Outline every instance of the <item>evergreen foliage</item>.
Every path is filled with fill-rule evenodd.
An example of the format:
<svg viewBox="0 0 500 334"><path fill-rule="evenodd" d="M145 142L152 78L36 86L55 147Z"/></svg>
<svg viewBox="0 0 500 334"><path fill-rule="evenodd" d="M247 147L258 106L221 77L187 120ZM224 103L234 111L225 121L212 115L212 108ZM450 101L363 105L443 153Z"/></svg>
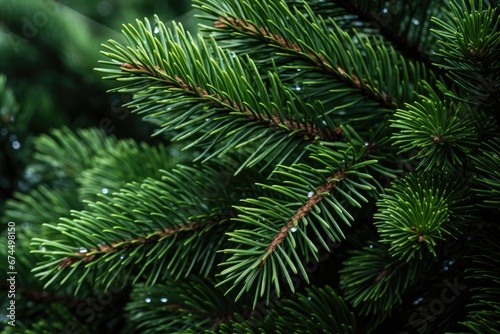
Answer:
<svg viewBox="0 0 500 334"><path fill-rule="evenodd" d="M155 146L110 136L94 128L73 132L65 128L37 137L30 171L41 178L39 186L6 202L4 221L15 221L18 227L19 289L19 327L23 333L68 331L67 325L77 324L83 333L259 333L492 332L499 331L499 264L500 144L498 135L500 17L496 1L453 0L449 1L200 0L194 2L206 23L195 37L178 24L166 25L157 17L122 26L126 44L111 40L103 46L101 66L97 70L117 85L110 91L133 96L126 107L157 129L153 134L163 142Z"/></svg>

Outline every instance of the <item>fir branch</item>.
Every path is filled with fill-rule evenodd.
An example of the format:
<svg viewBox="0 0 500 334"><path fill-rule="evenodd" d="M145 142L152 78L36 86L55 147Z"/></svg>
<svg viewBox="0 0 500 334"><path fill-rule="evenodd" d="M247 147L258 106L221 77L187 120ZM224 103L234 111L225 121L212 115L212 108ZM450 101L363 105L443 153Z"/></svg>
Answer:
<svg viewBox="0 0 500 334"><path fill-rule="evenodd" d="M268 256L272 254L276 249L284 240L287 236L290 229L297 226L298 222L308 214L320 201L324 199L326 194L330 194L332 190L336 187L338 183L342 181L345 177L344 173L347 169L342 169L335 173L335 175L328 177L326 183L319 187L304 205L298 209L286 225L281 228L280 232L276 235L267 249ZM360 161L361 162L368 160L370 154L374 151L375 143L369 143L366 147ZM268 257L265 257L259 265L259 267L263 266Z"/></svg>
<svg viewBox="0 0 500 334"><path fill-rule="evenodd" d="M435 53L438 58L438 65L446 69L448 77L468 94L464 96L457 96L453 94L448 95L455 99L468 102L470 110L480 114L477 110L488 111L496 116L500 97L500 86L498 79L500 72L500 17L497 8L491 6L484 8L483 1L463 0L459 1L453 0L450 4L452 15L442 19L433 17L432 21L437 28L432 30L433 34L439 39L438 43L441 48Z"/></svg>
<svg viewBox="0 0 500 334"><path fill-rule="evenodd" d="M71 266L71 265L80 261L88 263L98 259L101 256L111 253L120 251L124 249L132 249L139 246L162 242L167 238L178 234L182 235L186 233L198 231L209 226L217 225L232 218L230 217L221 217L218 219L214 219L198 223L189 223L172 227L157 231L144 237L139 237L113 243L106 245L99 245L99 248L94 248L88 251L78 251L73 254L76 256L68 256L62 259L57 269L63 269Z"/></svg>
<svg viewBox="0 0 500 334"><path fill-rule="evenodd" d="M118 275L133 276L135 281L141 280L146 269L150 275L146 280L148 285L167 276L177 278L188 275L191 271L196 271L205 276L212 270L212 266L217 257L216 251L225 244L224 232L231 229L232 225L223 219L232 215L231 204L236 201L233 187L229 186L234 181L236 189L243 187L250 189L257 178L255 174L230 177L236 168L233 161L225 159L223 167L218 163L194 167L179 166L170 172L163 171L162 181L149 178L140 183L129 183L121 191L108 196L100 196L102 201L88 202L88 210L71 212L73 218L62 218L58 225L45 224L45 228L59 232L58 238L34 238L35 253L43 255L43 260L34 271L43 279L50 278L46 285L51 285L57 278L62 278L64 283L77 272L84 277L92 273L99 276L98 284L107 290ZM83 279L75 283L77 292L83 284ZM140 270L136 271L138 262L142 264ZM61 270L70 266L71 270ZM220 173L225 169L228 174ZM122 240L122 242L111 242L115 240ZM205 238L208 233L212 238ZM76 248L84 251L75 252Z"/></svg>
<svg viewBox="0 0 500 334"><path fill-rule="evenodd" d="M482 200L482 206L498 211L500 208L500 141L498 137L487 142L479 149L480 153L472 157L472 161L477 172L477 174L473 179L475 191L478 199Z"/></svg>
<svg viewBox="0 0 500 334"><path fill-rule="evenodd" d="M286 238L290 229L298 225L299 221L310 213L318 203L324 199L326 195L330 194L335 187L345 178L344 172L348 170L345 168L340 169L342 170L337 171L334 175L327 178L326 183L319 187L303 206L299 208L293 216L274 238L268 247L266 256L261 261L259 267L263 266L267 259ZM359 161L362 162L368 160L369 155L373 150L376 144L372 143L367 145Z"/></svg>
<svg viewBox="0 0 500 334"><path fill-rule="evenodd" d="M358 76L346 69L338 64L334 64L322 54L305 47L294 43L277 34L268 31L262 27L257 27L251 23L241 19L219 17L220 19L213 24L216 29L235 29L247 34L259 37L272 45L280 48L280 51L287 51L297 56L316 67L321 71L330 75L350 86L359 90L363 94L377 102L382 106L389 109L395 109L399 103L395 97L391 97L388 93L380 89L368 89L368 81L362 78L363 86ZM392 103L393 101L397 104Z"/></svg>
<svg viewBox="0 0 500 334"><path fill-rule="evenodd" d="M424 63L407 60L399 54L379 36L371 37L362 31L353 30L351 34L345 31L330 17L323 19L320 14L315 13L306 2L300 9L290 7L283 1L265 1L245 2L240 5L235 0L226 1L224 6L220 5L218 0L212 0L199 5L201 9L209 14L205 19L213 21L216 26L204 26L218 41L228 41L227 45L237 52L246 53L252 57L259 57L253 49L244 48L253 41L261 41L259 52L267 51L268 57L271 57L270 51L277 50L276 56L283 69L288 62L291 66L297 65L297 60L313 66L301 66L312 74L314 67L317 81L318 75L327 75L323 79L327 83L326 77L333 78L329 84L332 93L351 93L350 106L356 103L351 98L357 95L364 102L370 101L387 110L394 110L405 102L411 102L420 82L429 78L435 82L434 74L426 68ZM343 87L333 87L331 83L344 83ZM284 21L287 25L286 29L280 29ZM342 100L341 95L332 99ZM233 41L240 39L239 44Z"/></svg>
<svg viewBox="0 0 500 334"><path fill-rule="evenodd" d="M79 198L84 202L97 200L98 194L111 194L118 191L129 182L140 182L149 177L154 178L158 178L162 176L160 170L170 169L187 157L178 158L171 155L170 148L160 143L153 146L143 142L139 143L131 139L122 139L116 144L112 150L105 151L96 158L92 167L83 171L80 176L75 179L80 186L78 190Z"/></svg>
<svg viewBox="0 0 500 334"><path fill-rule="evenodd" d="M375 224L381 237L381 243L391 245L388 251L391 256L402 261L409 261L415 258L422 259L427 252L436 258L438 245L449 237L453 237L454 233L459 233L460 229L470 218L471 205L467 204L471 197L467 178L462 176L451 176L445 173L439 174L425 173L413 173L404 178L394 181L392 188L386 190L377 203L379 211L374 214Z"/></svg>
<svg viewBox="0 0 500 334"><path fill-rule="evenodd" d="M345 298L363 315L376 314L381 320L389 315L391 309L394 305L402 303L402 296L415 282L416 277L420 274L421 266L416 266L417 260L410 263L402 263L391 257L386 246L380 243L370 243L369 246L349 251L350 256L347 260L343 262L343 267L340 272Z"/></svg>
<svg viewBox="0 0 500 334"><path fill-rule="evenodd" d="M253 229L240 229L227 234L239 247L223 250L232 255L223 265L229 267L220 273L226 277L219 285L234 281L230 291L236 287L239 283L243 284L238 297L255 285L254 304L258 297L265 296L268 303L272 287L261 285L268 280L274 285L274 292L279 296L281 292L280 282L274 278L284 275L290 289L294 291L291 275L300 272L307 282L308 276L304 268L303 259L317 260L318 247L331 251L327 243L342 240L345 236L340 221L349 227L354 217L347 211L346 206L362 207L358 200L365 202L369 201L361 194L376 189L371 182L372 177L361 170L375 164L377 160L368 160L365 154L367 147L351 128L342 128L345 134L357 147L342 143L324 143L310 147L311 153L310 158L319 163L322 168L312 169L308 164L298 164L290 166L280 166L270 180L273 184L260 184L270 195L243 200L249 205L245 207L236 207L241 213L232 221L242 221ZM318 237L313 242L313 236ZM338 186L342 180L342 187Z"/></svg>
<svg viewBox="0 0 500 334"><path fill-rule="evenodd" d="M101 52L112 60L101 62L119 69L99 69L109 75L105 78L127 81L126 85L115 90L133 94L133 101L126 106L133 107L134 112L146 114L145 118L152 118L163 127L156 134L167 131L175 133L173 140L180 141L188 138L192 140L185 148L200 147L204 150L195 160L207 161L216 156L220 157L232 150L248 145L253 145L253 152L235 173L255 165L267 157L269 163L284 163L290 155L290 151L298 150L304 154L306 145L324 137L325 141L339 140L342 135L327 115L323 105L319 101L307 102L284 84L276 73L271 72L264 82L254 62L250 59L243 60L231 53L221 49L213 39L205 40L199 34L196 41L177 24L173 30L167 29L159 19L154 17L159 31L154 32L148 20L138 23L138 29L131 25L124 27L124 33L133 47L124 47L114 41L110 41L111 46L104 45L109 52ZM162 85L162 81L167 82L167 89Z"/></svg>
<svg viewBox="0 0 500 334"><path fill-rule="evenodd" d="M471 266L465 270L467 274L466 279L467 284L471 284L471 299L467 307L469 312L465 321L461 322L471 333L498 333L500 330L500 324L498 316L500 311L500 279L498 269L500 265L500 230L495 223L480 232L472 245L472 251L469 257L472 261Z"/></svg>
<svg viewBox="0 0 500 334"><path fill-rule="evenodd" d="M116 145L117 141L116 136L108 135L101 129L94 128L86 129L80 129L74 132L65 126L61 128L53 130L48 134L41 135L35 139L34 144L35 147L34 158L37 162L47 167L54 175L54 179L60 179L64 177L73 179L84 170L92 166L94 159L104 152L112 148Z"/></svg>
<svg viewBox="0 0 500 334"><path fill-rule="evenodd" d="M325 194L329 194L337 184L339 182L344 178L343 171L338 171L333 177L329 177L326 183L317 189L316 191L302 207L300 207L287 224L281 228L280 232L273 239L267 249L267 256L261 260L259 267L262 267L270 255L275 252L276 248L284 241L288 234L289 230L298 224L298 221L305 217L324 197L325 199Z"/></svg>
<svg viewBox="0 0 500 334"><path fill-rule="evenodd" d="M430 170L435 167L454 169L467 161L467 157L477 144L477 137L476 122L465 105L454 103L447 98L443 101L441 96L434 91L427 83L422 86L428 91L427 96L420 96L420 100L406 105L406 110L399 109L391 118L391 127L398 129L392 136L395 145L400 147L400 153L407 152L416 152L410 159L419 160L418 169Z"/></svg>
<svg viewBox="0 0 500 334"><path fill-rule="evenodd" d="M244 105L241 106L224 98L217 94L209 94L204 88L197 86L193 87L189 85L178 76L174 76L175 80L171 80L167 74L160 68L156 66L151 70L143 66L129 63L124 63L121 67L122 71L127 71L138 74L144 74L159 79L172 86L181 89L186 92L194 94L204 99L217 103L219 107L239 112L245 116L251 121L257 121L270 127L276 130L281 130L286 129L286 131L292 133L296 136L302 137L311 142L316 142L317 140L328 141L337 141L342 139L342 130L338 127L334 128L333 131L317 128L310 124L300 124L289 120L283 119L276 113L270 117L266 115L256 115L256 113Z"/></svg>

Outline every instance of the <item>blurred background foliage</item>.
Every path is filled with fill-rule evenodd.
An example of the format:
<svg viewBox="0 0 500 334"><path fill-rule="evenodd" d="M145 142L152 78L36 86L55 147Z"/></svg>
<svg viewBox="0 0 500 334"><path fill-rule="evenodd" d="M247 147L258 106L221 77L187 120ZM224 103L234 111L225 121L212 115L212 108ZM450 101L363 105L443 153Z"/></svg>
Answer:
<svg viewBox="0 0 500 334"><path fill-rule="evenodd" d="M101 75L92 70L102 58L99 53L102 44L109 39L122 40L120 32L122 24L158 14L163 21L174 20L183 24L189 31L195 31L196 26L190 0L157 0L153 1L135 0L108 0L94 1L72 0L0 0L0 217L5 200L17 190L24 192L33 187L38 181L22 174L30 154L31 139L41 133L45 133L51 128L66 126L72 129L91 127L99 127L119 138L130 137L151 143L155 139L149 137L150 132L147 124L139 121L139 117L129 117L129 111L121 105L129 100L129 96L105 93L112 83L101 79Z"/></svg>

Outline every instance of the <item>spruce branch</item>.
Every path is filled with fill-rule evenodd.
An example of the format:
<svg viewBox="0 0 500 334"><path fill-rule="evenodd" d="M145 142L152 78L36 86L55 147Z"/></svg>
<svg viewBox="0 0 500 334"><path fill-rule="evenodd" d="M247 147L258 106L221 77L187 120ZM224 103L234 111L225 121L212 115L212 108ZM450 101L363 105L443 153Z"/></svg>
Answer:
<svg viewBox="0 0 500 334"><path fill-rule="evenodd" d="M421 266L417 266L415 261L408 263L402 263L393 258L389 253L387 247L380 243L374 243L370 242L368 246L358 249L349 252L350 256L347 260L343 262L343 267L340 271L342 285L346 300L350 302L359 312L362 315L376 314L378 319L374 322L380 322L389 315L391 310L395 304L402 303L402 298L407 289L413 285L421 270Z"/></svg>
<svg viewBox="0 0 500 334"><path fill-rule="evenodd" d="M362 171L377 163L365 156L366 147L361 140L361 149L350 144L330 143L310 147L310 159L318 163L318 168L311 169L308 164L297 164L290 166L280 166L270 179L271 184L259 184L270 195L256 199L245 199L246 206L235 206L241 213L232 220L247 224L250 229L239 229L227 234L237 247L223 250L232 257L220 265L228 267L220 272L226 278L219 285L232 282L229 292L239 285L243 285L237 298L250 289L254 290L254 305L259 297L265 296L268 304L272 287L264 282L271 282L275 293L279 296L281 292L281 284L276 277L284 275L289 288L294 291L291 275L299 272L307 282L308 278L302 259L308 261L317 260L318 246L331 251L327 243L339 241L344 237L343 229L337 219L349 226L354 218L346 207L362 207L358 201L368 202L363 193L372 191L376 188L372 183L372 176ZM344 133L349 133L348 137L357 138L352 129L344 128Z"/></svg>
<svg viewBox="0 0 500 334"><path fill-rule="evenodd" d="M69 178L74 180L82 171L92 166L94 159L104 152L116 146L117 140L113 135L108 136L105 132L100 129L93 128L87 129L80 129L75 132L66 127L62 127L64 128L51 130L49 134L44 134L36 138L34 142L35 150L34 157L35 161L49 168L51 172L57 171L58 177L54 176L55 179Z"/></svg>
<svg viewBox="0 0 500 334"><path fill-rule="evenodd" d="M500 311L500 279L498 275L498 270L500 263L500 242L499 238L500 230L496 224L488 227L480 233L473 245L473 252L470 257L472 263L470 267L466 269L466 283L471 286L472 297L467 307L469 312L465 321L460 323L474 333L497 332L500 330L500 324L498 321L498 315Z"/></svg>
<svg viewBox="0 0 500 334"><path fill-rule="evenodd" d="M418 168L422 168L427 171L437 167L452 170L466 162L467 155L471 152L476 145L477 133L474 118L464 104L458 104L448 100L442 101L439 95L426 84L423 85L428 92L427 96L420 96L420 100L410 104L406 104L406 109L398 109L391 119L391 127L398 130L392 135L395 144L401 148L399 153L408 152L415 152L410 158L418 161Z"/></svg>
<svg viewBox="0 0 500 334"><path fill-rule="evenodd" d="M495 210L499 210L500 204L500 140L496 138L485 143L480 149L480 154L473 156L472 161L477 172L473 179L474 185L475 185L474 190L482 201L481 206L483 206Z"/></svg>
<svg viewBox="0 0 500 334"><path fill-rule="evenodd" d="M219 40L239 38L243 40L259 39L273 50L278 51L277 56L286 59L300 59L316 68L317 72L341 81L351 89L365 96L385 109L394 109L406 102L410 102L419 81L426 80L428 75L425 65L408 61L401 57L390 47L386 48L381 39L371 39L356 32L354 34L360 43L354 43L350 35L341 29L331 17L327 22L319 15L313 12L309 6L304 3L303 13L296 8L292 11L285 2L260 1L237 4L227 0L224 7L214 0L199 5L200 8L212 16L206 18L214 22L214 28L206 27ZM279 22L287 22L287 30L279 29ZM403 87L394 85L394 83L404 81ZM385 61L375 64L376 59L382 59Z"/></svg>
<svg viewBox="0 0 500 334"><path fill-rule="evenodd" d="M448 174L414 173L406 177L395 181L392 188L387 190L386 194L382 194L377 204L380 210L373 216L376 220L375 224L381 237L381 243L390 245L388 252L393 256L407 262L415 258L422 259L426 251L436 257L439 243L460 232L460 228L468 221L472 207L468 202L471 197L467 179L459 176L453 177Z"/></svg>
<svg viewBox="0 0 500 334"><path fill-rule="evenodd" d="M36 276L51 290L76 295L109 292L114 284L128 287L118 295L127 298L125 332L246 333L343 333L391 331L429 324L427 331L449 330L469 308L462 325L477 333L498 327L495 316L500 310L499 245L495 221L500 201L500 148L494 111L498 85L499 10L490 8L494 1L448 0L431 1L339 0L194 0L210 23L204 33L193 37L178 23L168 28L157 18L122 26L126 43L108 42L104 47L101 73L118 82L114 91L132 96L126 107L157 126L156 139L175 146L150 146L103 136L102 131L86 130L76 135L65 129L37 139L35 160L56 180L63 170L64 190L54 181L6 203L8 216L38 225L28 232L17 229L19 282L22 288ZM445 279L461 277L465 267L471 287L461 298ZM57 333L64 322L81 314L73 309L52 315ZM50 332L46 319L21 330ZM383 10L389 11L391 21L374 28ZM419 318L427 308L441 313ZM427 36L432 16L436 34ZM116 319L107 314L114 302L99 317ZM61 305L50 303L49 314ZM122 317L121 305L112 311ZM443 70L452 81L439 77Z"/></svg>
<svg viewBox="0 0 500 334"><path fill-rule="evenodd" d="M141 247L144 245L151 245L151 244L164 242L169 238L177 235L181 238L186 238L193 232L199 231L210 226L218 225L228 221L230 217L220 217L220 218L202 222L190 222L185 224L167 228L152 233L146 236L120 241L105 245L99 245L99 247L88 250L75 252L73 257L69 257L69 256L62 259L57 269L63 269L69 267L78 262L88 263L92 261L98 260L100 256L105 256L108 254L126 249L133 252L134 248Z"/></svg>
<svg viewBox="0 0 500 334"><path fill-rule="evenodd" d="M176 163L182 162L181 158L172 157L169 148L161 143L153 146L143 142L139 143L130 139L122 139L114 146L113 150L104 151L95 159L92 167L83 171L76 179L79 186L78 191L79 197L81 201L97 201L97 194L111 194L116 191L118 191L129 182L140 182L149 177L154 178L160 178L162 174L160 170L173 168Z"/></svg>
<svg viewBox="0 0 500 334"><path fill-rule="evenodd" d="M136 50L124 47L113 41L105 48L110 52L102 52L112 60L101 62L119 69L99 69L111 79L124 80L129 84L115 90L133 94L133 101L127 105L139 113L147 114L144 118L153 118L160 122L163 129L156 133L168 131L175 133L174 140L192 139L185 148L200 147L204 150L196 159L206 161L216 156L220 157L232 150L251 144L255 151L242 165L238 171L255 165L266 158L271 162L284 162L292 149L303 151L306 145L322 138L326 140L338 140L342 138L340 130L326 114L320 102L316 101L309 103L283 84L276 73L269 72L268 82L264 82L251 59L243 60L220 48L213 39L204 40L200 35L196 41L179 26L175 25L172 30L167 29L156 16L157 34L152 29L149 21L139 22L137 29L131 25L124 27L124 34ZM145 41L142 35L149 36Z"/></svg>
<svg viewBox="0 0 500 334"><path fill-rule="evenodd" d="M78 209L82 207L77 194L76 187L50 187L42 184L25 194L21 193L16 193L13 199L9 200L5 203L5 210L2 217L7 221L22 221L31 224L33 230L38 230L42 223L57 221L59 217L67 215L71 209Z"/></svg>
<svg viewBox="0 0 500 334"><path fill-rule="evenodd" d="M395 107L391 102L391 97L385 92L378 93L368 88L368 81L364 81L365 85L362 85L360 79L356 74L348 72L340 65L331 63L331 59L326 58L322 53L317 53L297 44L286 40L281 36L267 31L261 27L256 27L252 24L238 19L226 19L221 17L214 24L214 28L219 29L230 29L239 31L249 35L254 35L261 38L266 42L273 46L279 47L280 52L287 52L295 55L308 62L320 71L331 75L348 85L359 90L366 95L378 102L384 107L394 109Z"/></svg>
<svg viewBox="0 0 500 334"><path fill-rule="evenodd" d="M201 166L199 169L180 165L170 172L163 172L162 181L149 178L140 183L135 182L127 184L124 188L110 196L99 195L100 201L87 203L88 210L72 211L72 218L62 218L58 225L46 224L44 226L59 233L58 239L33 238L33 245L38 248L31 252L42 255L43 259L34 271L43 279L49 278L47 286L58 280L65 282L76 273L81 273L83 278L77 282L72 282L78 291L87 276L98 275L100 285L107 289L116 277L121 274L133 278L134 282L141 280L147 269L154 274L145 278L148 285L167 276L177 278L185 276L194 271L206 276L210 273L218 251L225 242L224 233L233 227L227 218L233 215L231 205L237 200L231 187L227 188L233 181L236 188L245 186L247 190L252 189L257 175L241 175L235 178L226 178L234 172L235 163L226 159L224 168L229 169L227 176L221 175L221 164ZM208 233L212 234L210 239L203 237ZM136 263L142 263L141 269L136 267ZM193 193L197 194L201 197L193 197Z"/></svg>
<svg viewBox="0 0 500 334"><path fill-rule="evenodd" d="M447 18L431 18L437 28L431 30L439 39L438 43L442 48L435 54L439 57L437 64L447 71L447 76L466 92L465 96L448 95L454 99L467 102L471 107L485 109L493 113L500 100L500 86L497 79L500 74L500 17L498 13L498 9L493 6L483 6L483 1L452 0L450 4L451 12Z"/></svg>
<svg viewBox="0 0 500 334"><path fill-rule="evenodd" d="M326 141L336 141L342 139L342 132L338 126L331 132L327 129L317 128L310 124L301 124L282 118L278 112L274 112L270 115L260 115L254 110L249 109L247 105L239 105L217 94L209 94L204 88L198 87L193 87L185 83L180 77L176 76L174 81L170 81L164 72L158 68L153 72L144 67L126 63L121 66L121 70L139 74L143 74L160 79L168 85L172 85L188 93L194 94L201 98L214 102L220 108L226 108L228 112L238 112L246 117L251 121L256 121L277 130L284 130L312 142L319 140Z"/></svg>
<svg viewBox="0 0 500 334"><path fill-rule="evenodd" d="M263 266L268 257L273 253L280 244L284 241L288 234L290 229L297 226L299 221L303 219L325 196L325 194L329 194L331 192L338 182L342 181L344 177L342 171L338 171L333 177L328 177L327 182L316 190L316 191L302 207L300 207L294 215L286 225L282 227L280 231L274 238L271 242L267 249L267 256L261 260L259 267Z"/></svg>

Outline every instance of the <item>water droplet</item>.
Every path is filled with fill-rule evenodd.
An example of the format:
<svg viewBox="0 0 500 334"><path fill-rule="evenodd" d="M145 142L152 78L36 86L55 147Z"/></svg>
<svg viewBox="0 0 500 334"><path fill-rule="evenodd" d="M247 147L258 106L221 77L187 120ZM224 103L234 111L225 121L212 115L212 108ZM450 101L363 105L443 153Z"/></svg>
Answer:
<svg viewBox="0 0 500 334"><path fill-rule="evenodd" d="M151 302L151 298L145 298L145 301L146 303L150 303Z"/></svg>
<svg viewBox="0 0 500 334"><path fill-rule="evenodd" d="M443 269L443 271L448 271L449 269L449 267L448 266L444 266Z"/></svg>
<svg viewBox="0 0 500 334"><path fill-rule="evenodd" d="M82 247L81 247L79 251L79 253L87 253L88 251L86 248Z"/></svg>
<svg viewBox="0 0 500 334"><path fill-rule="evenodd" d="M40 182L41 178L41 175L37 173L37 172L34 168L30 167L27 167L24 173L26 179L32 183L36 183Z"/></svg>
<svg viewBox="0 0 500 334"><path fill-rule="evenodd" d="M369 248L372 248L370 249L374 248L374 245L373 244L369 244Z"/></svg>
<svg viewBox="0 0 500 334"><path fill-rule="evenodd" d="M308 194L308 197L311 198L314 194L313 190L312 192L311 190Z"/></svg>
<svg viewBox="0 0 500 334"><path fill-rule="evenodd" d="M108 194L109 191L108 188L103 188L101 192L104 194Z"/></svg>
<svg viewBox="0 0 500 334"><path fill-rule="evenodd" d="M310 300L312 299L311 296L308 296L307 299Z"/></svg>
<svg viewBox="0 0 500 334"><path fill-rule="evenodd" d="M293 227L290 229L292 233L296 232L297 231L297 227Z"/></svg>
<svg viewBox="0 0 500 334"><path fill-rule="evenodd" d="M364 142L365 146L369 146L369 142L365 142L365 144Z"/></svg>
<svg viewBox="0 0 500 334"><path fill-rule="evenodd" d="M165 303L169 300L166 298L162 298L159 300L163 303Z"/></svg>
<svg viewBox="0 0 500 334"><path fill-rule="evenodd" d="M414 21L412 21L414 25L419 25L419 20L415 19L412 20Z"/></svg>
<svg viewBox="0 0 500 334"><path fill-rule="evenodd" d="M324 125L328 125L327 124L326 120L322 120L322 124Z"/></svg>
<svg viewBox="0 0 500 334"><path fill-rule="evenodd" d="M120 258L122 261L125 257L126 256L122 254L121 256L120 254Z"/></svg>
<svg viewBox="0 0 500 334"><path fill-rule="evenodd" d="M46 247L44 246L39 246L39 250L44 251L46 250Z"/></svg>
<svg viewBox="0 0 500 334"><path fill-rule="evenodd" d="M154 32L156 34L158 34L160 30L157 25L156 27L155 25Z"/></svg>
<svg viewBox="0 0 500 334"><path fill-rule="evenodd" d="M303 70L301 69L297 69L297 72L301 72Z"/></svg>
<svg viewBox="0 0 500 334"><path fill-rule="evenodd" d="M423 301L424 300L423 297L420 297L418 298L412 302L413 305L417 305Z"/></svg>
<svg viewBox="0 0 500 334"><path fill-rule="evenodd" d="M230 52L231 59L232 58L236 58L236 56L235 52Z"/></svg>
<svg viewBox="0 0 500 334"><path fill-rule="evenodd" d="M14 150L18 150L21 146L21 145L19 141L15 141L12 143L12 147Z"/></svg>
<svg viewBox="0 0 500 334"><path fill-rule="evenodd" d="M301 90L301 86L300 85L296 85L295 88L298 92L299 91Z"/></svg>
<svg viewBox="0 0 500 334"><path fill-rule="evenodd" d="M388 8L384 8L383 11L383 13L388 13Z"/></svg>

